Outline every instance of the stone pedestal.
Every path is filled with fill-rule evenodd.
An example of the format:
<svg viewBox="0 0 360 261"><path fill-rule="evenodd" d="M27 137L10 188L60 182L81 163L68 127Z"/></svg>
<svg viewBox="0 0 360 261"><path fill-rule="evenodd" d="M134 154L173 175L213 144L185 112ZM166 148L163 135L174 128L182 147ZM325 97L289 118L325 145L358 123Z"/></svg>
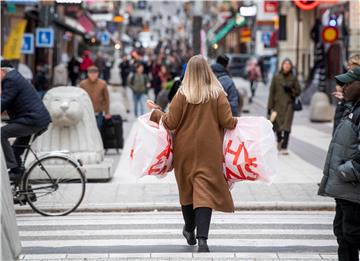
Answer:
<svg viewBox="0 0 360 261"><path fill-rule="evenodd" d="M72 87L56 87L47 92L44 98L44 102L51 116L52 120L47 132L38 137L33 147L38 154L55 151L68 151L72 158L81 160L86 171L86 175L87 179L110 179L113 174L111 171L112 164L111 160L104 159L104 151L101 136L96 123L95 116L90 98L86 92L80 88ZM59 166L54 165L53 169L59 169Z"/></svg>
<svg viewBox="0 0 360 261"><path fill-rule="evenodd" d="M333 109L326 94L322 92L317 92L312 96L310 104L310 121L315 122L331 122L333 119L334 114Z"/></svg>

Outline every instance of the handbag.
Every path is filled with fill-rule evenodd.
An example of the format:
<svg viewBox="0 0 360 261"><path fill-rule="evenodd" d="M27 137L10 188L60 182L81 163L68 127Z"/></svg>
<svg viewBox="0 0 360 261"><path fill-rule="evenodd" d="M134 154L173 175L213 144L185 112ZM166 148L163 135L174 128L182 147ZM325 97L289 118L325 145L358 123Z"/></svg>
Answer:
<svg viewBox="0 0 360 261"><path fill-rule="evenodd" d="M302 104L301 99L300 97L296 97L294 101L293 106L294 111L301 111L302 109Z"/></svg>

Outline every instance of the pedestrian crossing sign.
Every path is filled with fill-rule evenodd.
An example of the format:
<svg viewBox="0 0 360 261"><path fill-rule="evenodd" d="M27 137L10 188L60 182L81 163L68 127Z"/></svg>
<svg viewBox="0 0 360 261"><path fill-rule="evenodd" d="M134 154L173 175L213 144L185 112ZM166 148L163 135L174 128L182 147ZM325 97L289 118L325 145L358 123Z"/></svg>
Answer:
<svg viewBox="0 0 360 261"><path fill-rule="evenodd" d="M21 49L21 53L24 54L33 54L34 52L34 35L31 33L24 33L22 45Z"/></svg>
<svg viewBox="0 0 360 261"><path fill-rule="evenodd" d="M36 31L36 47L51 48L53 47L54 43L54 30L51 28L37 28Z"/></svg>

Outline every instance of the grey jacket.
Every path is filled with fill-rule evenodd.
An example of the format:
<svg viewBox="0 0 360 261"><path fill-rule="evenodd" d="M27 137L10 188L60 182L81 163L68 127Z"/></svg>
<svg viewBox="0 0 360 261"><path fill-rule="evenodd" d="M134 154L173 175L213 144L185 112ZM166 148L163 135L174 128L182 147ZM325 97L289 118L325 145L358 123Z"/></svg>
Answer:
<svg viewBox="0 0 360 261"><path fill-rule="evenodd" d="M324 175L322 179L318 193L319 195L342 199L357 203L360 203L360 102L357 102L349 112L346 109L342 119L336 128L331 142L329 148L323 173Z"/></svg>

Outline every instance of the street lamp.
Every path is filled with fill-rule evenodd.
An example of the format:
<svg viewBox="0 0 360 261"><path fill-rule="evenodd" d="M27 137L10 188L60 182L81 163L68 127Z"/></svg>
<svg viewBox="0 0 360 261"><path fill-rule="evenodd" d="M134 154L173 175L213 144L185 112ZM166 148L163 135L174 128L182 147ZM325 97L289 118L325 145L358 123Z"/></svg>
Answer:
<svg viewBox="0 0 360 261"><path fill-rule="evenodd" d="M116 43L114 47L116 50L122 49L121 48L121 44L120 43Z"/></svg>

